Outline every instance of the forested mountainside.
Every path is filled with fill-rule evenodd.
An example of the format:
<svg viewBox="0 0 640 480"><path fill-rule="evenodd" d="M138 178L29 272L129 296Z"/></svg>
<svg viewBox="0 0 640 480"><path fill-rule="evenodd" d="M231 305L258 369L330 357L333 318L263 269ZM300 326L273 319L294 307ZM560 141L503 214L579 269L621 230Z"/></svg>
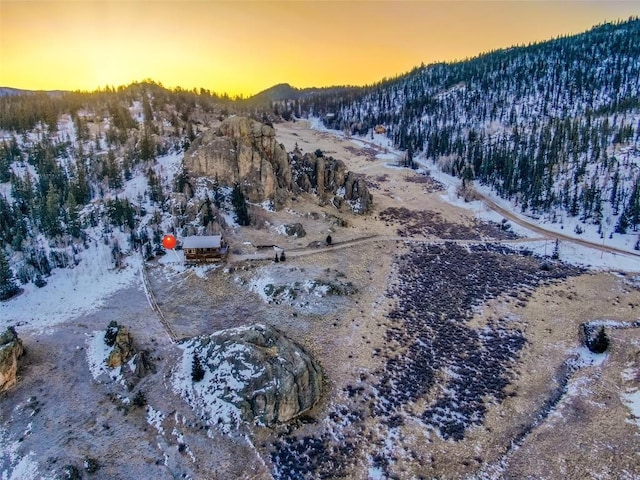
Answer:
<svg viewBox="0 0 640 480"><path fill-rule="evenodd" d="M184 175L175 176L181 157L199 131L209 128L212 119L226 117L234 104L229 98L217 96L208 91L169 90L150 81L94 92L23 92L0 96L0 299L11 296L18 289L18 282L42 284L55 267L75 267L86 249L106 250L108 268L118 267L129 253L139 251L144 257L159 251L162 234L183 227L209 229L217 222L215 203L230 201L231 192L216 192L216 202L203 202L203 208L189 218L172 210L175 206L170 200L170 194L184 188Z"/></svg>
<svg viewBox="0 0 640 480"><path fill-rule="evenodd" d="M640 223L640 150L640 19L634 18L624 22L598 26L585 33L536 44L492 52L467 61L418 67L405 75L347 95L317 95L302 102L304 111L323 117L326 126L353 134L370 135L376 125L382 125L395 145L404 150L410 162L417 154L435 162L446 172L490 186L502 197L515 200L524 211L557 219L567 215L579 217L583 222L600 225L601 234L637 229Z"/></svg>

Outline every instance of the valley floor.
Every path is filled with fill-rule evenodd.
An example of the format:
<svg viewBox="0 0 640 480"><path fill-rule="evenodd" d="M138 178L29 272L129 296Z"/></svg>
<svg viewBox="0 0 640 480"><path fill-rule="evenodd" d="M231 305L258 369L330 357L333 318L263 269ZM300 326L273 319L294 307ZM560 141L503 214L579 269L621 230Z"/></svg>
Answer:
<svg viewBox="0 0 640 480"><path fill-rule="evenodd" d="M247 425L230 431L205 423L170 386L180 352L150 306L139 274L132 284L114 293L98 311L74 317L43 332L25 325L17 328L27 350L18 385L0 397L0 479L55 478L70 464L89 478L297 479L302 478L451 478L640 479L639 391L640 385L640 271L633 256L606 265L607 254L562 242L560 259L602 265L594 270L530 254L551 254L552 242L538 233L519 239L495 225L475 219L476 210L451 204L452 190L415 172L390 166L394 158L372 146L309 128L305 121L277 126L278 137L289 152L296 144L304 151L320 150L344 161L349 169L365 175L374 196L374 212L361 218L321 205L311 196L298 198L285 210L268 214L269 224L262 229L240 228L228 236L234 251L227 266L203 270L185 269L172 254L144 266L151 292L177 339L253 323L269 323L300 343L318 359L327 378L323 400L300 421L271 430ZM95 341L112 319L130 329L137 347L148 351L156 370L139 379L129 368L111 370L101 365ZM579 327L586 322L604 325L612 344L607 353L595 356L582 347ZM300 221L307 233L303 239L281 235L276 227ZM277 244L287 252L287 261L275 263L257 246ZM96 473L84 473L84 463L91 458L100 466ZM147 405L136 406L133 399L143 391ZM326 235L332 235L332 246L325 246ZM334 295L320 287L333 285Z"/></svg>

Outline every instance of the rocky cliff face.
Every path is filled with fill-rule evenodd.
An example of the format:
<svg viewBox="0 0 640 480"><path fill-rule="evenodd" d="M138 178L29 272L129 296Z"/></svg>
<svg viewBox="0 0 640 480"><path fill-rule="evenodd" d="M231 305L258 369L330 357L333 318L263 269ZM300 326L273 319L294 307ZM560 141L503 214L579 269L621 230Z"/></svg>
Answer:
<svg viewBox="0 0 640 480"><path fill-rule="evenodd" d="M271 327L262 325L230 329L195 338L186 343L182 367L176 373L178 389L190 403L213 423L233 423L239 420L255 422L260 425L270 426L290 420L311 408L320 398L323 381L322 370L312 357L298 345ZM203 370L202 374L194 378L192 368L196 357Z"/></svg>
<svg viewBox="0 0 640 480"><path fill-rule="evenodd" d="M282 208L290 195L303 192L317 194L322 202L331 202L339 208L348 207L356 213L366 213L371 206L372 198L362 177L349 172L342 161L335 158L296 151L289 155L277 141L274 128L248 118L234 116L227 119L216 129L209 130L194 140L184 158L184 166L190 175L217 178L221 185L233 186L238 183L249 202L273 201L276 208Z"/></svg>
<svg viewBox="0 0 640 480"><path fill-rule="evenodd" d="M17 380L18 359L24 354L24 350L22 342L18 337L17 333L13 327L8 327L7 330L0 335L0 392L6 391L15 385Z"/></svg>
<svg viewBox="0 0 640 480"><path fill-rule="evenodd" d="M221 185L231 186L238 183L250 202L259 202L269 199L278 205L283 203L291 183L291 171L286 150L276 141L274 128L248 118L235 116L227 119L216 129L211 129L195 139L185 155L184 164L188 172L193 175L217 178Z"/></svg>

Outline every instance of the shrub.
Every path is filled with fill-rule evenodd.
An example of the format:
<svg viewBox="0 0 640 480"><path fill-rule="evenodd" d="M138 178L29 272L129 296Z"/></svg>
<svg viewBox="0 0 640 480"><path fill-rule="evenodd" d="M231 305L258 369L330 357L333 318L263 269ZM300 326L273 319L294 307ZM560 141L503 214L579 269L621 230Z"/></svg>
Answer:
<svg viewBox="0 0 640 480"><path fill-rule="evenodd" d="M85 457L83 464L84 468L87 473L94 473L99 469L99 465L97 461L93 458L89 457Z"/></svg>
<svg viewBox="0 0 640 480"><path fill-rule="evenodd" d="M146 406L147 402L145 393L141 390L139 390L134 397L132 401L134 406L141 407Z"/></svg>
<svg viewBox="0 0 640 480"><path fill-rule="evenodd" d="M595 338L590 341L587 346L591 352L599 354L604 353L608 349L610 341L605 331L604 326L601 326Z"/></svg>
<svg viewBox="0 0 640 480"><path fill-rule="evenodd" d="M39 288L41 288L47 285L47 283L42 277L40 274L37 274L35 279L34 282L35 286Z"/></svg>

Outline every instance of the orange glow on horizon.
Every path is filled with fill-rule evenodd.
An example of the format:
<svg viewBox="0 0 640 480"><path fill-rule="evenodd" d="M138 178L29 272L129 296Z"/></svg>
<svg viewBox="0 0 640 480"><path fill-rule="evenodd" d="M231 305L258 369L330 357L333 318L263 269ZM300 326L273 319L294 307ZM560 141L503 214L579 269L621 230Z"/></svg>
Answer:
<svg viewBox="0 0 640 480"><path fill-rule="evenodd" d="M93 90L107 86L118 86L149 78L168 87L205 88L218 93L249 96L284 81L298 88L338 85L366 85L401 74L420 64L465 59L487 51L584 31L599 23L637 15L638 9L632 2L598 1L573 2L461 1L376 2L372 1L336 2L228 2L188 0L160 1L31 1L1 0L0 5L0 86L39 90Z"/></svg>

